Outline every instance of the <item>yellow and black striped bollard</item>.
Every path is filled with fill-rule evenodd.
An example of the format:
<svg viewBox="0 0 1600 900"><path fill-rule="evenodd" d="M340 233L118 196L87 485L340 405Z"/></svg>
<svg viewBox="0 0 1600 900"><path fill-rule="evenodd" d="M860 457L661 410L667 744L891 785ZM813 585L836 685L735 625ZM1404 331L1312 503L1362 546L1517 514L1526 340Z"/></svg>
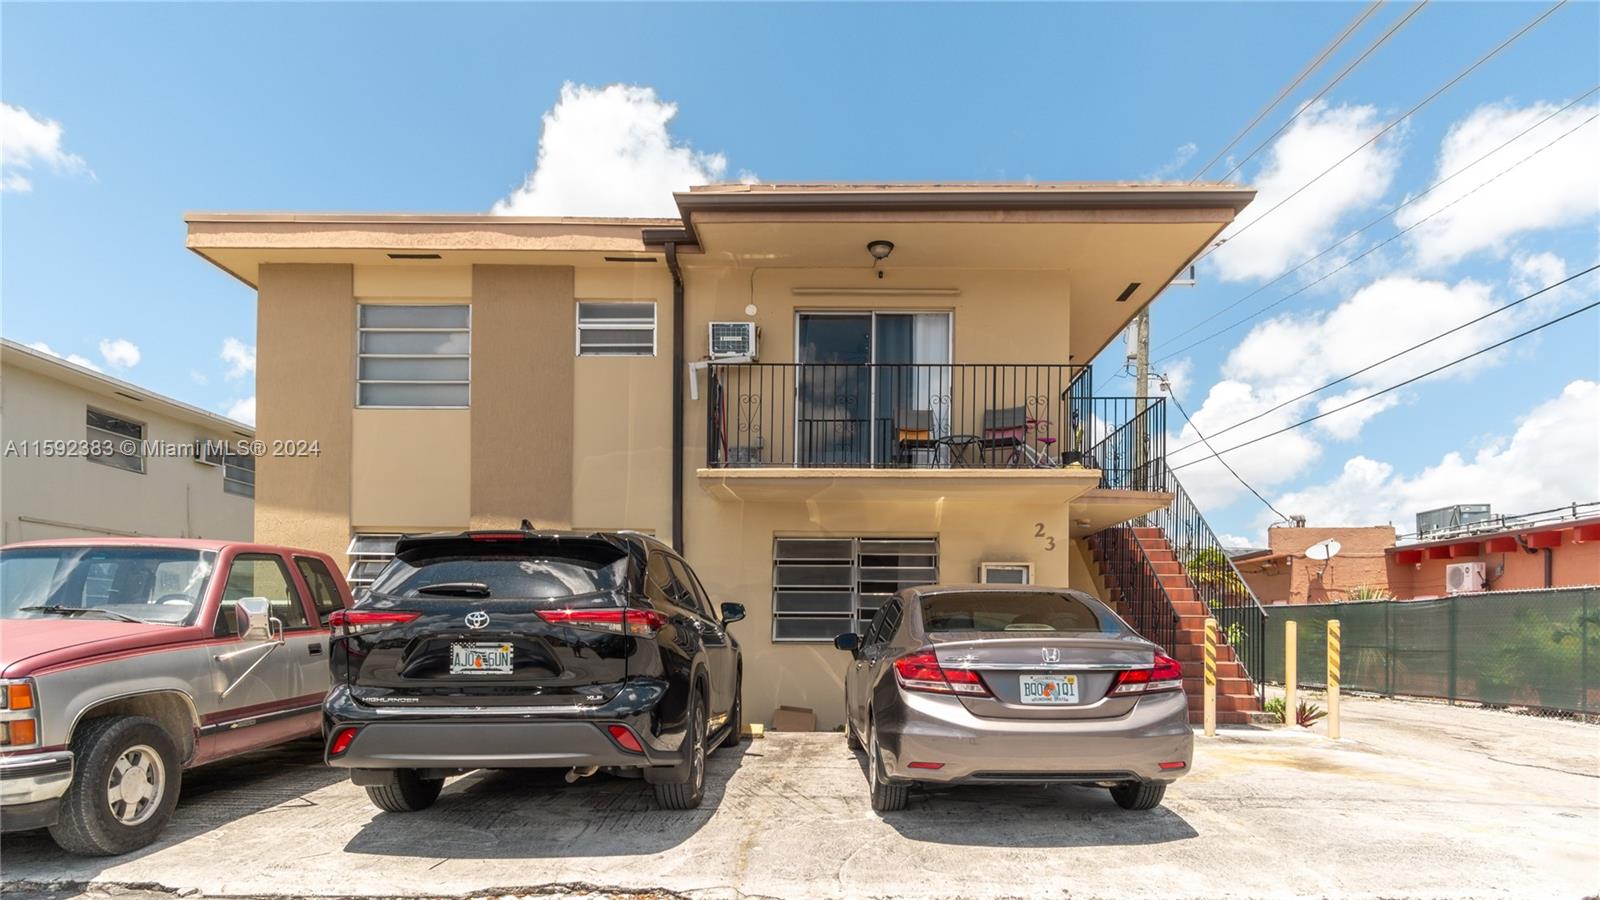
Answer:
<svg viewBox="0 0 1600 900"><path fill-rule="evenodd" d="M1214 736L1216 729L1216 646L1217 626L1216 619L1208 617L1205 622L1203 668L1203 727L1205 736Z"/></svg>
<svg viewBox="0 0 1600 900"><path fill-rule="evenodd" d="M1328 736L1332 739L1338 739L1340 735L1340 657L1341 653L1340 622L1336 619L1330 619L1327 624L1327 654Z"/></svg>

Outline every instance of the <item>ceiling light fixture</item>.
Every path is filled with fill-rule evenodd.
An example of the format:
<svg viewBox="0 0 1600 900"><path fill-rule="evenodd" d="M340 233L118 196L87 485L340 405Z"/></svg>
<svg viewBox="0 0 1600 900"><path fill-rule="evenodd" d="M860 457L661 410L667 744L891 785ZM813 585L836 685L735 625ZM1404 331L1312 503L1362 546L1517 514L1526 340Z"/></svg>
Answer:
<svg viewBox="0 0 1600 900"><path fill-rule="evenodd" d="M887 258L893 251L895 246L892 242L885 240L875 240L868 243L866 246L867 251L871 254L875 261L881 261Z"/></svg>

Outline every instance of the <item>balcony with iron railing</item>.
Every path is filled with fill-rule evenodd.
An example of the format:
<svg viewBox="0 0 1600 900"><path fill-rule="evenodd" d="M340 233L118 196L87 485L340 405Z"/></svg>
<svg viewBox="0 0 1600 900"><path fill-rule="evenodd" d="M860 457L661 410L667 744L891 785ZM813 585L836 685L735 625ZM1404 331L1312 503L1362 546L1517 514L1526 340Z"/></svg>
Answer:
<svg viewBox="0 0 1600 900"><path fill-rule="evenodd" d="M1002 484L1052 486L1075 495L1094 490L1160 491L1152 474L1165 452L1165 408L1162 400L1094 396L1090 367L1058 364L864 364L744 363L711 365L707 400L706 465L701 479L729 490L735 485L805 484L873 481L875 487L967 484L1000 491Z"/></svg>

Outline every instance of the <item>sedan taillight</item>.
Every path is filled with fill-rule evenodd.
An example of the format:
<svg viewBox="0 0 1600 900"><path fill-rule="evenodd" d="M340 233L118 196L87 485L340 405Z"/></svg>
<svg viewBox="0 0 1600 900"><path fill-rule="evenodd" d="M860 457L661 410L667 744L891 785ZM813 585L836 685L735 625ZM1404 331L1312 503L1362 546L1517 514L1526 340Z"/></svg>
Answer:
<svg viewBox="0 0 1600 900"><path fill-rule="evenodd" d="M1110 694L1121 695L1177 690L1183 690L1183 676L1180 662L1159 652L1155 654L1153 668L1146 668L1123 670L1118 673Z"/></svg>
<svg viewBox="0 0 1600 900"><path fill-rule="evenodd" d="M893 663L897 682L905 690L934 693L987 697L991 695L978 673L972 670L943 667L932 650L924 648L896 659Z"/></svg>
<svg viewBox="0 0 1600 900"><path fill-rule="evenodd" d="M666 625L665 617L655 610L612 608L608 609L567 609L545 610L538 613L541 619L551 624L619 634L625 633L640 637L652 637Z"/></svg>

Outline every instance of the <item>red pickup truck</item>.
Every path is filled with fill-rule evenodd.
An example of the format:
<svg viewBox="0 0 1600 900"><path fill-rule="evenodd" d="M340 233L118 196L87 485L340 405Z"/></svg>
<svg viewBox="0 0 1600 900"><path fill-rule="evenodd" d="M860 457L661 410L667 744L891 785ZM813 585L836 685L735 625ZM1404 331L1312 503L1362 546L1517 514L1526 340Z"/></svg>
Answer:
<svg viewBox="0 0 1600 900"><path fill-rule="evenodd" d="M184 769L320 732L320 708L329 687L328 617L353 603L349 588L330 556L306 550L229 541L121 538L26 542L0 547L0 831L48 827L57 844L77 854L107 855L127 852L154 842L174 810Z"/></svg>

